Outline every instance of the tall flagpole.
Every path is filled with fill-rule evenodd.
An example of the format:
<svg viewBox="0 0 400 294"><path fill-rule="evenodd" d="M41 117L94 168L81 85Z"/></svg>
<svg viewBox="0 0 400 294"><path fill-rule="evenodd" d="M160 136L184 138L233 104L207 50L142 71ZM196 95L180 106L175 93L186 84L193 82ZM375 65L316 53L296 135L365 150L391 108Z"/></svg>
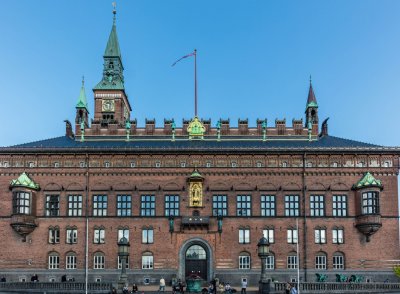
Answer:
<svg viewBox="0 0 400 294"><path fill-rule="evenodd" d="M198 50L194 49L194 70L195 86L195 117L197 117L197 51Z"/></svg>

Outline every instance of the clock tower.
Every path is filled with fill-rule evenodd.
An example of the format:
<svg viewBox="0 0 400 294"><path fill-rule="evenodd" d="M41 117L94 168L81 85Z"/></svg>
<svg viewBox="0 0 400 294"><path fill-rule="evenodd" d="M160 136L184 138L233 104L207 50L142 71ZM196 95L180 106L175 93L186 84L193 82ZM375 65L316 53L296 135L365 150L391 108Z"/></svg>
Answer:
<svg viewBox="0 0 400 294"><path fill-rule="evenodd" d="M116 28L116 11L114 8L113 13L113 23L112 28L103 57L104 61L103 74L101 81L93 88L95 103L94 122L100 124L101 128L107 128L112 125L118 128L124 127L127 120L130 120L131 107L127 96L125 92L124 84L123 67L121 55Z"/></svg>

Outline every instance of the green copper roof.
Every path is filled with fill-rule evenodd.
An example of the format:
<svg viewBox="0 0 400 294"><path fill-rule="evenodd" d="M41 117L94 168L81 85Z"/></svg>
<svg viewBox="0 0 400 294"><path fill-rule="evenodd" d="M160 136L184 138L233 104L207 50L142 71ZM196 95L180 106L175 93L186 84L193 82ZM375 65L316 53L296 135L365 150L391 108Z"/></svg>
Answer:
<svg viewBox="0 0 400 294"><path fill-rule="evenodd" d="M77 108L85 108L88 112L88 106L85 91L84 84L84 80L83 78L80 93L76 107Z"/></svg>
<svg viewBox="0 0 400 294"><path fill-rule="evenodd" d="M121 54L119 44L117 35L115 21L115 17L114 19L112 29L110 34L109 37L106 48L104 53L104 57L117 57L121 58Z"/></svg>
<svg viewBox="0 0 400 294"><path fill-rule="evenodd" d="M104 61L103 74L102 80L94 87L94 90L124 90L124 82L123 69L121 54L116 30L115 19L115 10L114 12L114 18L112 28L103 57Z"/></svg>
<svg viewBox="0 0 400 294"><path fill-rule="evenodd" d="M318 108L317 100L316 99L313 89L311 81L311 78L310 80L310 84L308 96L306 108L312 107L317 108Z"/></svg>
<svg viewBox="0 0 400 294"><path fill-rule="evenodd" d="M382 189L383 187L380 180L375 179L368 171L359 182L352 187L355 189L359 189L369 187L378 187Z"/></svg>
<svg viewBox="0 0 400 294"><path fill-rule="evenodd" d="M11 181L10 186L11 187L25 187L30 189L39 190L40 188L39 184L37 184L32 180L29 177L24 171L19 177L18 179L14 180Z"/></svg>
<svg viewBox="0 0 400 294"><path fill-rule="evenodd" d="M197 169L195 169L192 173L190 177L191 178L203 178L203 176L199 173Z"/></svg>

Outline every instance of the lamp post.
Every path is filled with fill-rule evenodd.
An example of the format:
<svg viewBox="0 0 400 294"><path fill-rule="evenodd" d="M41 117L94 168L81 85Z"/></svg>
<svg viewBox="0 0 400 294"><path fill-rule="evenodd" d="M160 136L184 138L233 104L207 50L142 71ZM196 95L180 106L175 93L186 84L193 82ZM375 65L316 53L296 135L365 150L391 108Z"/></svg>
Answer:
<svg viewBox="0 0 400 294"><path fill-rule="evenodd" d="M126 285L127 281L126 266L126 262L129 255L129 249L130 245L128 240L124 237L122 237L117 244L118 244L118 255L121 261L121 273L118 282L118 288L121 289Z"/></svg>
<svg viewBox="0 0 400 294"><path fill-rule="evenodd" d="M262 237L259 241L257 245L258 249L258 256L260 257L261 261L261 277L259 283L259 294L266 294L270 293L270 282L267 278L266 273L266 258L268 257L269 253L269 248L270 244L268 240L264 237Z"/></svg>

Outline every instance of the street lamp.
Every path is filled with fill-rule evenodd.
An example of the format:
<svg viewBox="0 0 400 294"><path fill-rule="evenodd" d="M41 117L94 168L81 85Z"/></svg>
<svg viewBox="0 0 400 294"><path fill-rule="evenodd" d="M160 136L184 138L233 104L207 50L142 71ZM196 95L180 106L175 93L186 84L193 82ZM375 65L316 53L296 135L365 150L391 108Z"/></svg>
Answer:
<svg viewBox="0 0 400 294"><path fill-rule="evenodd" d="M117 244L118 244L118 255L121 261L121 266L122 266L121 270L121 274L119 278L118 284L118 288L122 288L126 285L127 281L126 266L126 262L128 258L129 254L129 249L130 245L128 240L124 237L122 237Z"/></svg>
<svg viewBox="0 0 400 294"><path fill-rule="evenodd" d="M259 293L262 294L266 294L270 293L270 283L268 279L267 281L266 270L266 260L269 254L269 248L270 244L268 240L263 236L259 241L257 245L258 249L258 256L260 257L261 261L261 277L259 283Z"/></svg>

